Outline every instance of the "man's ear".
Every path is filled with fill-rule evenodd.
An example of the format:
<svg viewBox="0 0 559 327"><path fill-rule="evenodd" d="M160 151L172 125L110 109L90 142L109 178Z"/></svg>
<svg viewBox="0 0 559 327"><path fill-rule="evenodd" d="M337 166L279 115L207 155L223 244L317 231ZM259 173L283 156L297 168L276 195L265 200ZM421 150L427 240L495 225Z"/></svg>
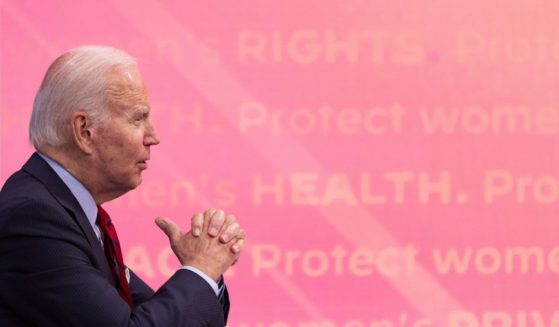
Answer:
<svg viewBox="0 0 559 327"><path fill-rule="evenodd" d="M83 112L74 112L71 117L71 131L74 142L78 148L83 152L90 155L93 151L92 130L92 122L87 113Z"/></svg>

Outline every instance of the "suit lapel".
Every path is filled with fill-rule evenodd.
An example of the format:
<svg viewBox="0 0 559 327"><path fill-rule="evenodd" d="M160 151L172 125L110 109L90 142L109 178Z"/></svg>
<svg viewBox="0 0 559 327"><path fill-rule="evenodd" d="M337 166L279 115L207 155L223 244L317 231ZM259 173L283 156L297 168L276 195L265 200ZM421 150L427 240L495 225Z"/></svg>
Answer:
<svg viewBox="0 0 559 327"><path fill-rule="evenodd" d="M77 200L66 185L48 164L35 152L22 168L22 169L40 181L48 190L52 195L66 210L76 222L90 245L97 260L99 267L110 282L114 284L111 270L108 264L100 242L84 212Z"/></svg>

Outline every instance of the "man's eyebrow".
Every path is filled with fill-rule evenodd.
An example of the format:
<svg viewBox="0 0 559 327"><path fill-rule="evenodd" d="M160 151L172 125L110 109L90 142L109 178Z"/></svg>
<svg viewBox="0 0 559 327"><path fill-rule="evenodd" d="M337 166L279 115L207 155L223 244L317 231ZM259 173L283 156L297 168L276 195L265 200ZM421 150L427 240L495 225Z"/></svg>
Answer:
<svg viewBox="0 0 559 327"><path fill-rule="evenodd" d="M150 109L151 108L147 105L146 105L140 104L142 105L137 105L133 107L133 114L144 114L149 113Z"/></svg>
<svg viewBox="0 0 559 327"><path fill-rule="evenodd" d="M124 114L130 119L136 119L139 117L144 117L149 115L150 107L147 105L135 105L135 106L131 108L133 109L128 111Z"/></svg>

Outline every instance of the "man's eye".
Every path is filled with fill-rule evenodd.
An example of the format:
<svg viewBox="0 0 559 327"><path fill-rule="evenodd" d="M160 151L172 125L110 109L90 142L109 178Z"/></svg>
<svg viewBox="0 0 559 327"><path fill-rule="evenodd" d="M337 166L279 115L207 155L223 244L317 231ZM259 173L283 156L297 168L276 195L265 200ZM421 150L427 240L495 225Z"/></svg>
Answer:
<svg viewBox="0 0 559 327"><path fill-rule="evenodd" d="M147 112L136 112L132 117L132 121L133 119L134 124L138 124L144 121L149 118L149 113Z"/></svg>

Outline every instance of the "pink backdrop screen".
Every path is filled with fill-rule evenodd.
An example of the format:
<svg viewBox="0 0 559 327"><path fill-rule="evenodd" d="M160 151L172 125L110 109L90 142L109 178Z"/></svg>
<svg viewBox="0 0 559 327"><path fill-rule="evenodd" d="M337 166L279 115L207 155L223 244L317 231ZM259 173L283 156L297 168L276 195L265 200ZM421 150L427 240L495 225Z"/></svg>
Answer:
<svg viewBox="0 0 559 327"><path fill-rule="evenodd" d="M153 223L155 216L170 216L187 228L191 214L216 206L236 215L249 236L241 261L226 276L233 302L230 327L336 326L559 326L559 31L557 27L559 7L555 1L252 1L129 1L26 1L0 0L0 179L2 183L25 162L32 150L26 138L33 97L50 62L63 51L82 44L103 44L122 48L137 58L148 87L154 120L162 142L152 149L152 159L140 187L107 206L118 228L127 264L155 288L179 268L164 236Z"/></svg>

